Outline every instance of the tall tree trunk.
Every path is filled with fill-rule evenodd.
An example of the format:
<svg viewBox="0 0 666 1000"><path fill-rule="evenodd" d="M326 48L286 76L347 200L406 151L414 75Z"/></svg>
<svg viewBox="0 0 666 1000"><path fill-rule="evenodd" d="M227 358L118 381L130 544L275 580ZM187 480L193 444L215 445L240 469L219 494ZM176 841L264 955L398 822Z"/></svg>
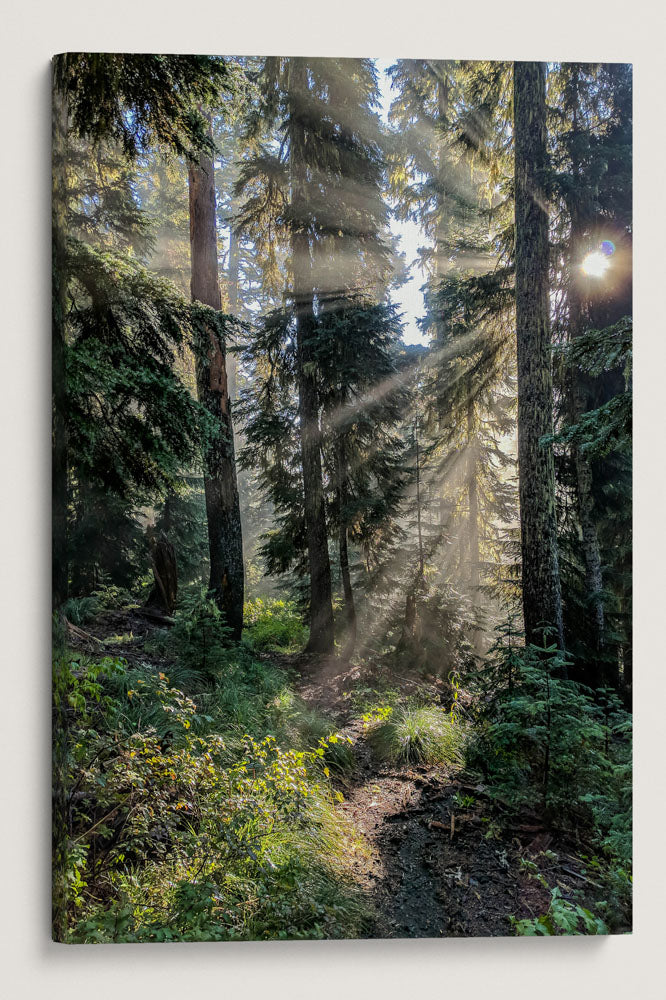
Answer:
<svg viewBox="0 0 666 1000"><path fill-rule="evenodd" d="M300 432L303 475L305 519L310 577L310 636L307 646L308 652L327 653L332 651L334 643L331 578L325 513L319 417L319 400L313 342L315 321L311 250L307 225L309 216L305 157L305 135L304 116L307 98L307 69L303 59L293 58L289 70L291 201L292 214L291 251L293 275L293 290L296 319L296 342Z"/></svg>
<svg viewBox="0 0 666 1000"><path fill-rule="evenodd" d="M419 562L417 575L406 594L405 609L405 615L402 632L397 647L399 653L413 653L417 650L420 628L417 601L417 594L423 594L425 587L425 577L424 573L425 561L422 531L420 448L418 428L418 413L415 417L414 429L416 487L417 533Z"/></svg>
<svg viewBox="0 0 666 1000"><path fill-rule="evenodd" d="M469 525L470 585L473 590L479 587L480 580L480 558L478 497L477 476L477 457L473 426L473 413L474 403L470 393L468 398L466 418L467 424L468 474Z"/></svg>
<svg viewBox="0 0 666 1000"><path fill-rule="evenodd" d="M198 350L195 359L198 399L215 420L215 432L204 447L204 484L210 555L210 574L209 589L225 618L235 640L240 639L243 623L244 577L241 521L235 462L233 430L225 360L225 347L214 330L209 329L204 358ZM191 256L191 296L193 301L198 301L217 310L222 309L218 275L215 192L213 160L203 153L196 163L191 163L188 170Z"/></svg>
<svg viewBox="0 0 666 1000"><path fill-rule="evenodd" d="M458 538L459 579L464 580L466 575L466 567L468 552L469 537L465 530L464 523L461 515Z"/></svg>
<svg viewBox="0 0 666 1000"><path fill-rule="evenodd" d="M416 473L416 492L417 514L418 551L419 555L419 579L422 580L424 575L424 553L422 533L421 502L420 452L418 430L418 414L415 419L414 429L415 447Z"/></svg>
<svg viewBox="0 0 666 1000"><path fill-rule="evenodd" d="M578 512L582 536L582 551L585 568L585 579L587 595L591 600L592 614L591 628L597 661L589 664L582 679L593 687L602 686L606 681L603 659L605 624L604 606L601 592L603 586L600 549L594 512L592 468L589 461L578 444L574 443L572 447L572 456L575 474ZM572 342L583 333L583 307L579 277L575 271L575 259L581 228L577 211L575 208L572 215L569 302L569 337ZM577 423L588 408L585 387L582 374L577 371L572 374L570 407L572 422Z"/></svg>
<svg viewBox="0 0 666 1000"><path fill-rule="evenodd" d="M542 644L542 626L546 624L555 627L560 647L564 648L562 610L557 545L553 448L541 446L541 438L552 432L552 383L550 349L548 212L542 188L542 178L547 160L546 142L545 63L515 62L514 67L515 204L516 313L518 388L518 443L523 605L526 641Z"/></svg>
<svg viewBox="0 0 666 1000"><path fill-rule="evenodd" d="M339 560L345 605L346 632L344 650L344 655L347 659L352 653L356 645L357 629L357 619L349 566L348 545L348 526L346 512L346 507L349 498L348 475L345 449L343 440L339 440L336 447L336 464L337 494L339 513Z"/></svg>
<svg viewBox="0 0 666 1000"><path fill-rule="evenodd" d="M149 528L147 535L150 548L151 563L153 571L154 582L145 604L146 607L158 607L168 615L172 614L176 606L178 589L178 576L176 555L174 547L169 541L166 532L161 532L159 537L155 537L153 529Z"/></svg>
<svg viewBox="0 0 666 1000"><path fill-rule="evenodd" d="M66 169L68 116L66 95L57 90L54 84L52 94L52 498L52 604L54 611L63 605L68 595L68 449L66 413L66 354L65 321L67 298L66 226L67 222L67 176Z"/></svg>
<svg viewBox="0 0 666 1000"><path fill-rule="evenodd" d="M483 656L483 637L481 615L477 610L479 597L480 571L479 512L478 508L477 457L476 441L474 431L474 403L471 388L469 384L466 419L467 427L468 473L469 529L469 548L470 564L469 579L471 595L474 608L475 627L471 639L475 654L479 656Z"/></svg>
<svg viewBox="0 0 666 1000"><path fill-rule="evenodd" d="M238 237L234 231L233 206L232 200L232 217L229 228L229 257L227 277L227 291L229 302L229 313L237 317L239 300L238 292L239 278L239 266ZM227 359L229 394L232 403L237 397L237 358L232 352Z"/></svg>
<svg viewBox="0 0 666 1000"><path fill-rule="evenodd" d="M396 651L399 653L409 652L413 650L416 636L416 622L417 612L415 586L406 593L405 616L401 636Z"/></svg>
<svg viewBox="0 0 666 1000"><path fill-rule="evenodd" d="M621 647L622 663L622 680L626 703L631 706L633 683L633 646L631 590L623 587L620 602L620 612L626 623L625 627L626 637Z"/></svg>
<svg viewBox="0 0 666 1000"><path fill-rule="evenodd" d="M582 532L582 545L585 568L586 587L592 602L592 625L597 661L592 665L591 676L583 678L595 688L607 681L602 661L604 643L605 615L601 592L603 588L600 548L597 532L592 491L593 479L590 462L578 444L574 443L571 448L576 480L579 518ZM578 264L585 226L578 200L580 189L580 166L574 137L572 144L572 173L574 180L569 206L571 225L569 263L570 270L568 296L569 316L569 338L571 343L583 334L584 328L585 311L583 279ZM588 408L586 389L582 373L575 371L572 376L570 404L572 422L577 423ZM577 134L578 124L578 105L573 108L573 130ZM576 103L578 101L576 74Z"/></svg>

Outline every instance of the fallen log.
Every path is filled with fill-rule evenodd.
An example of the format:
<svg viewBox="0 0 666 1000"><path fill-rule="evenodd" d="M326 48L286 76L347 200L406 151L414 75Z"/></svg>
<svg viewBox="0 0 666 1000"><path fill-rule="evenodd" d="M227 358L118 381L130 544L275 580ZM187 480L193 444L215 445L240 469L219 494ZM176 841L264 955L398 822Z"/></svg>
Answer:
<svg viewBox="0 0 666 1000"><path fill-rule="evenodd" d="M82 644L89 649L96 649L104 645L104 641L85 631L65 618L64 620L67 633L70 639L74 640L74 644Z"/></svg>

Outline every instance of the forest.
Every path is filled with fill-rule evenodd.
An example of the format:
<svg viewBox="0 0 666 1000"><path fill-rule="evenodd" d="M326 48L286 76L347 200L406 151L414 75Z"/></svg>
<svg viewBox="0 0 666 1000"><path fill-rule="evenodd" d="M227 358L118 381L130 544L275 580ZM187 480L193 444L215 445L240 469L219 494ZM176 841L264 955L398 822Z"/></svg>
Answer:
<svg viewBox="0 0 666 1000"><path fill-rule="evenodd" d="M68 943L416 937L607 935L632 931L632 71L627 64L66 53L52 60L52 116L53 938Z"/></svg>

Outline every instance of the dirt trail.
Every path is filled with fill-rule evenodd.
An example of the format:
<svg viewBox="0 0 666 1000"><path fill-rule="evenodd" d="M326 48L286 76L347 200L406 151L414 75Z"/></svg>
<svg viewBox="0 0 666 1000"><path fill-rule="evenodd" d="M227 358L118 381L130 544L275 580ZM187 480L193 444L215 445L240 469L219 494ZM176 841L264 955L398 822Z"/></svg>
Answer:
<svg viewBox="0 0 666 1000"><path fill-rule="evenodd" d="M418 937L493 936L513 934L508 916L533 917L547 911L550 894L526 873L520 859L543 847L538 834L531 830L526 838L503 839L492 823L491 808L482 788L463 772L439 767L407 767L403 769L377 763L367 744L362 720L353 716L346 693L360 679L356 670L340 673L339 663L301 663L300 695L314 707L327 711L353 742L357 768L342 788L346 799L339 807L364 839L369 851L355 859L355 875L378 915L368 937Z"/></svg>

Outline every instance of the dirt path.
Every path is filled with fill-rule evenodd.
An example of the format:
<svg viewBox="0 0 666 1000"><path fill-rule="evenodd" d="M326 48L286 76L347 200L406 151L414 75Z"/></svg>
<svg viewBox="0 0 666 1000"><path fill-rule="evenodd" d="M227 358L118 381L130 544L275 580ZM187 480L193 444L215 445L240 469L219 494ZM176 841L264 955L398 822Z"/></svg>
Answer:
<svg viewBox="0 0 666 1000"><path fill-rule="evenodd" d="M513 934L508 915L531 918L547 911L550 894L526 872L520 858L531 858L533 851L543 849L538 832L530 831L526 837L503 838L493 820L483 788L463 773L439 767L409 767L402 769L377 763L367 744L362 720L353 716L346 692L359 678L351 671L337 675L335 664L302 664L301 695L308 703L329 713L353 742L357 768L342 787L346 799L339 807L367 843L368 853L355 859L355 875L378 915L368 937L418 937L493 936Z"/></svg>

